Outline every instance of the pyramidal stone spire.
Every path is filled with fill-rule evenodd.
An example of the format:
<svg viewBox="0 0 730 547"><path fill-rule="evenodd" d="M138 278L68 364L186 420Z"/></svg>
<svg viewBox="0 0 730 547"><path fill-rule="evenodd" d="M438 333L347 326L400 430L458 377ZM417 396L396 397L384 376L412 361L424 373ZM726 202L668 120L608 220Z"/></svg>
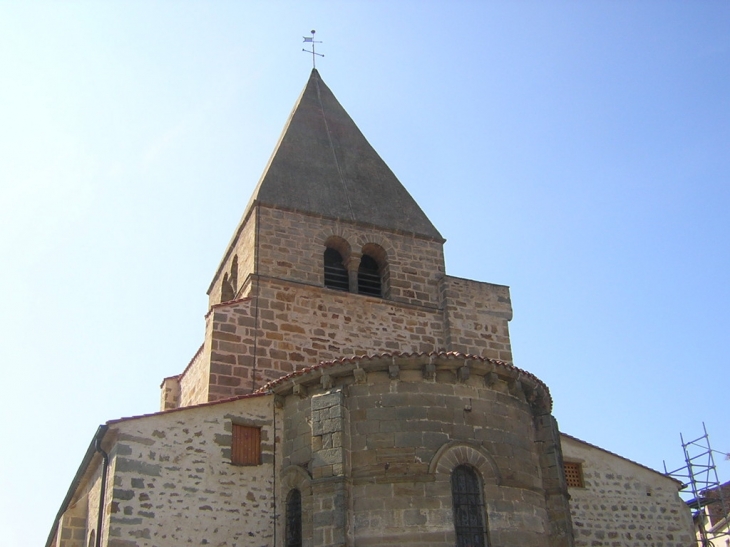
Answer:
<svg viewBox="0 0 730 547"><path fill-rule="evenodd" d="M313 68L311 75L294 108L247 208L258 202L262 204L414 234L441 241L442 237L412 197L373 148L321 78L317 70Z"/></svg>

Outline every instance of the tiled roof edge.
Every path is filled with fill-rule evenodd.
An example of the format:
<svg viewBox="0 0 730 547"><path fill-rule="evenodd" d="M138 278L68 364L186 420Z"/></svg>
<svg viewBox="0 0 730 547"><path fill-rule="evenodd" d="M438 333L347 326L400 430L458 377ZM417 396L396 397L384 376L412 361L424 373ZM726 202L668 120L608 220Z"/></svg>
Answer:
<svg viewBox="0 0 730 547"><path fill-rule="evenodd" d="M183 411L191 410L233 402L240 400L259 397L268 395L268 393L256 391L256 392L208 402L171 409L145 414L119 418L107 421L105 425L110 426L115 424L133 420L170 414Z"/></svg>
<svg viewBox="0 0 730 547"><path fill-rule="evenodd" d="M209 311L203 316L207 319L215 310L229 306L247 301L250 301L254 298L249 296L250 297L245 297L228 301L223 302L216 304L211 305Z"/></svg>
<svg viewBox="0 0 730 547"><path fill-rule="evenodd" d="M552 408L552 398L547 385L534 375L511 364L503 361L460 352L432 351L434 352L387 352L357 356L347 357L321 362L315 365L298 370L271 381L259 388L256 393L268 392L280 384L317 370L326 369L337 365L350 364L379 359L424 357L469 360L474 360L497 365L516 372L522 376L528 377L543 388L548 396Z"/></svg>
<svg viewBox="0 0 730 547"><path fill-rule="evenodd" d="M658 474L675 482L680 485L683 485L682 481L656 470L652 468L611 451L568 434L561 431L560 435L575 441L607 453L652 472Z"/></svg>
<svg viewBox="0 0 730 547"><path fill-rule="evenodd" d="M185 375L198 357L202 352L204 348L204 342L195 353L186 366L184 370L180 373L176 375L165 377L160 385L160 389L164 385L164 381L170 379L174 379L181 380Z"/></svg>

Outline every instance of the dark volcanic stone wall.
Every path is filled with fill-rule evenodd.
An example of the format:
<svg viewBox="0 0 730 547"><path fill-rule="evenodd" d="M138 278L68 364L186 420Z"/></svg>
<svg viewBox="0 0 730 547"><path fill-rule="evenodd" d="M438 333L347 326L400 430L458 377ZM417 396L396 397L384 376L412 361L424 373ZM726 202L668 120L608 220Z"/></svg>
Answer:
<svg viewBox="0 0 730 547"><path fill-rule="evenodd" d="M452 470L461 463L472 466L481 478L490 546L551 547L572 545L567 495L556 474L555 484L544 481L559 468L560 454L559 438L546 405L549 397L544 387L532 377L525 377L512 367L463 356L443 354L439 356L410 356L355 360L307 372L272 386L281 399L284 417L282 470L294 466L308 470L313 506L314 533L311 546L337 545L349 540L358 545L395 546L399 545L442 546L455 544L450 478ZM545 416L552 435L543 433ZM548 492L545 486L554 486L554 492Z"/></svg>

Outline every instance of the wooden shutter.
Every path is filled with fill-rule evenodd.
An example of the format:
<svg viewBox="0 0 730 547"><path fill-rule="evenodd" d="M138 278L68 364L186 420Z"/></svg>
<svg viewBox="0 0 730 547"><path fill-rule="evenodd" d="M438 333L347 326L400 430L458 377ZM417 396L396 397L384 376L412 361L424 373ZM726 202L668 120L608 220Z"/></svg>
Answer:
<svg viewBox="0 0 730 547"><path fill-rule="evenodd" d="M231 463L238 465L260 465L260 428L236 424L232 424Z"/></svg>

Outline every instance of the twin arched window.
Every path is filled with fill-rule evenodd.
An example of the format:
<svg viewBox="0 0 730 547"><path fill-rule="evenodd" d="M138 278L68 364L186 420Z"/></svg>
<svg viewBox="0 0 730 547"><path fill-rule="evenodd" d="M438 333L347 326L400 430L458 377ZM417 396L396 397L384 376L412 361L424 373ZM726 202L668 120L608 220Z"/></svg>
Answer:
<svg viewBox="0 0 730 547"><path fill-rule="evenodd" d="M328 246L324 252L324 283L325 287L337 290L352 292L369 296L384 297L384 281L386 269L385 264L385 251L377 245L368 244L363 250L356 277L357 286L351 286L349 273L345 264L345 260L342 253L333 246Z"/></svg>
<svg viewBox="0 0 730 547"><path fill-rule="evenodd" d="M456 467L453 471L451 477L451 482L454 522L456 537L456 547L487 547L484 505L482 499L482 491L481 482L476 472L471 466L463 464Z"/></svg>
<svg viewBox="0 0 730 547"><path fill-rule="evenodd" d="M285 547L302 547L302 502L300 489L292 489L287 496L286 505L286 519L285 542Z"/></svg>

